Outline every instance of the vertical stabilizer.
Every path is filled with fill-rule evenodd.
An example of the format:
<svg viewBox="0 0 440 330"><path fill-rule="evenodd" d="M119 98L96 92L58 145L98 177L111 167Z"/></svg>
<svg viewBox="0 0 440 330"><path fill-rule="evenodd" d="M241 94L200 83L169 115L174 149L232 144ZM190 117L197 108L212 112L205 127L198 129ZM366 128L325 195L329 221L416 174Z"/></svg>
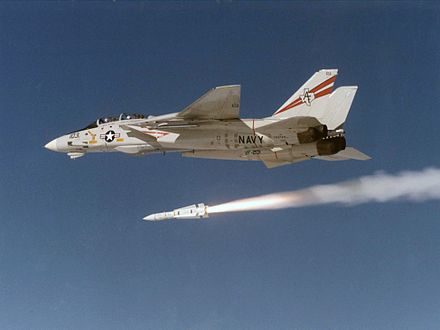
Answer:
<svg viewBox="0 0 440 330"><path fill-rule="evenodd" d="M345 123L348 114L350 109L358 88L357 86L343 86L338 88L330 95L327 106L323 115L317 118L321 123L326 125L328 129L333 130L338 128Z"/></svg>
<svg viewBox="0 0 440 330"><path fill-rule="evenodd" d="M333 87L338 71L337 69L322 69L316 73L293 94L273 115L274 117L283 118L287 118L295 116L305 116L320 117L324 112L329 96L333 92Z"/></svg>

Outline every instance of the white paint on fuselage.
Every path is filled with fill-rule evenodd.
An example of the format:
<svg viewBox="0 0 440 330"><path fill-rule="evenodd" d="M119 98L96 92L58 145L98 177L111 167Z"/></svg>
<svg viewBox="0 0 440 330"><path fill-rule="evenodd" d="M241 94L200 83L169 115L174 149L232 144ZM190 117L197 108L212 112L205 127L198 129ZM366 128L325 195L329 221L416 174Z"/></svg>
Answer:
<svg viewBox="0 0 440 330"><path fill-rule="evenodd" d="M58 152L80 152L84 153L99 152L122 152L130 154L141 154L153 151L214 150L224 151L241 150L265 149L279 146L294 145L298 143L296 134L288 129L277 129L268 134L261 134L258 129L279 120L266 118L264 119L251 119L216 121L208 121L197 127L175 129L171 132L145 128L135 125L146 120L138 119L117 121L101 124L97 127L76 132L60 137L56 140ZM120 126L132 126L138 130L156 139L162 148L153 147L148 143L137 138L128 136L127 131ZM161 118L172 118L172 114L159 117ZM105 139L108 134L112 139Z"/></svg>

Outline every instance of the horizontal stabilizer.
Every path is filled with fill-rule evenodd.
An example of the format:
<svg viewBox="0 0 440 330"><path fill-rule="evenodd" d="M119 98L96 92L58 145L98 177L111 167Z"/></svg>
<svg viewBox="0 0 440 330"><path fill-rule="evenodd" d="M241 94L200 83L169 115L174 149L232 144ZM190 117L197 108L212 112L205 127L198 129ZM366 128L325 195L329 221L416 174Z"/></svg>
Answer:
<svg viewBox="0 0 440 330"><path fill-rule="evenodd" d="M333 155L325 156L320 156L314 157L314 158L322 160L331 161L350 160L348 159L361 160L368 160L372 158L369 156L352 147L346 147L345 149Z"/></svg>
<svg viewBox="0 0 440 330"><path fill-rule="evenodd" d="M269 169L292 164L291 162L283 161L278 161L266 160L262 160L262 161L267 168L269 168Z"/></svg>
<svg viewBox="0 0 440 330"><path fill-rule="evenodd" d="M289 151L283 151L279 152L275 152L261 156L260 159L268 169L273 168L281 166L288 165L300 162L311 159L308 157L292 157Z"/></svg>

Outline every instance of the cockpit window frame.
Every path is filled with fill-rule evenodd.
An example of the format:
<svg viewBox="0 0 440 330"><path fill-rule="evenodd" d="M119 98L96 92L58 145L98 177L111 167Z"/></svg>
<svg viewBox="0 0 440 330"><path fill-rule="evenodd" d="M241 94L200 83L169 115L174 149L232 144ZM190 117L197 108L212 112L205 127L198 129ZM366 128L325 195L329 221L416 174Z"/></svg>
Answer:
<svg viewBox="0 0 440 330"><path fill-rule="evenodd" d="M146 116L142 114L134 113L133 114L121 113L118 117L112 116L103 117L99 118L95 121L86 126L86 127L79 130L75 130L67 134L71 134L77 132L95 128L99 127L99 125L108 124L114 122L126 120L138 119L142 119L146 118Z"/></svg>
<svg viewBox="0 0 440 330"><path fill-rule="evenodd" d="M102 117L97 120L97 124L99 125L103 124L107 124L112 122L119 121L119 117L109 116L107 117Z"/></svg>
<svg viewBox="0 0 440 330"><path fill-rule="evenodd" d="M119 117L119 119L120 121L125 120L140 119L144 119L145 117L145 115L136 113L121 113Z"/></svg>

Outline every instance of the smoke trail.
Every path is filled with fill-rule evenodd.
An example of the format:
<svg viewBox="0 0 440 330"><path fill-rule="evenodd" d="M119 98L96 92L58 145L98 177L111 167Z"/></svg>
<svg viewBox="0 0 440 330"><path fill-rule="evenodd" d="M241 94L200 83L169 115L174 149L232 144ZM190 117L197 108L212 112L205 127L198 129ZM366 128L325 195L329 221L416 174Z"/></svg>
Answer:
<svg viewBox="0 0 440 330"><path fill-rule="evenodd" d="M405 200L417 202L436 199L440 199L440 169L434 168L428 168L421 171L405 171L395 175L392 175L380 172L370 176L366 176L353 180L335 184L319 185L300 190L270 194L249 198L237 200L214 206L209 206L208 213L232 212L289 208L334 203L346 205L353 205L371 202L385 202L399 200Z"/></svg>

